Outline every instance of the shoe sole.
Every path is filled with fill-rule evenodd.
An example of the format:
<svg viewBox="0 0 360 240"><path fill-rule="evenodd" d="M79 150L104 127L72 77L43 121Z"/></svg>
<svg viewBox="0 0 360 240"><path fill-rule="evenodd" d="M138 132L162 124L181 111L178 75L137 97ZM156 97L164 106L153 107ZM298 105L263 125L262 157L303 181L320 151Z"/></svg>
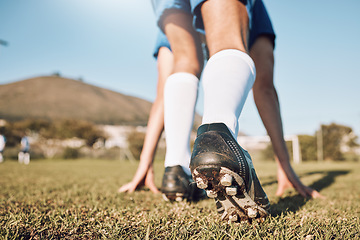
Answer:
<svg viewBox="0 0 360 240"><path fill-rule="evenodd" d="M236 173L225 167L203 165L205 166L199 166L195 168L192 174L198 187L205 190L209 198L215 198L218 212L222 214L221 219L231 222L236 222L251 221L257 219L263 221L269 213L252 199L247 192L244 180Z"/></svg>
<svg viewBox="0 0 360 240"><path fill-rule="evenodd" d="M179 192L164 192L163 191L162 196L165 201L174 201L178 202L185 201L191 201L196 202L206 198L206 193L197 193L195 196L194 192L196 191L196 184L195 182L191 182L189 186L188 191L187 193Z"/></svg>
<svg viewBox="0 0 360 240"><path fill-rule="evenodd" d="M187 198L184 193L163 193L162 195L164 200L167 201L173 201L180 202L186 200Z"/></svg>

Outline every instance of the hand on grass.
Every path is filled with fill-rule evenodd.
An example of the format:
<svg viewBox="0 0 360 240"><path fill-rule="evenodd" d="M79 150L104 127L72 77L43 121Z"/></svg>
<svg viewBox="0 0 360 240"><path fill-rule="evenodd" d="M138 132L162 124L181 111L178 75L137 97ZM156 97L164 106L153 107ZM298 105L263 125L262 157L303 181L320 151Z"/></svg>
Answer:
<svg viewBox="0 0 360 240"><path fill-rule="evenodd" d="M118 192L126 192L131 193L144 186L149 188L153 193L158 193L160 192L156 186L154 180L154 173L152 167L150 167L146 173L145 176L141 177L137 176L139 175L138 172L135 175L132 181L124 185L118 189Z"/></svg>
<svg viewBox="0 0 360 240"><path fill-rule="evenodd" d="M276 192L277 197L278 196L282 196L286 190L293 187L293 188L299 192L299 194L306 198L308 197L313 198L319 198L324 199L326 198L317 191L309 187L304 185L300 180L296 174L292 169L290 165L286 168L286 170L282 168L282 167L279 163L278 168L277 176L278 180L278 188Z"/></svg>

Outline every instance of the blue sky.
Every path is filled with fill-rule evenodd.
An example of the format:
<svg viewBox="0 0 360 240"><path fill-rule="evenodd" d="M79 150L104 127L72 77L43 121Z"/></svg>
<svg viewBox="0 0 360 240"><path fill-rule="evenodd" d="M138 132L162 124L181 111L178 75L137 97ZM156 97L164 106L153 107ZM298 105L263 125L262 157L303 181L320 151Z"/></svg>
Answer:
<svg viewBox="0 0 360 240"><path fill-rule="evenodd" d="M149 0L126 1L122 0L0 0L0 39L5 40L9 43L6 47L0 45L0 85L37 76L48 75L59 71L63 76L76 79L81 78L87 83L153 101L156 94L156 63L152 56L157 31L151 5ZM360 57L359 41L360 37L360 0L333 1L310 1L264 0L277 34L275 54L275 82L280 100L285 134L313 134L321 124L337 123L352 127L357 135L360 136ZM249 135L262 135L266 134L250 94L240 120L240 130ZM197 110L202 114L201 93Z"/></svg>

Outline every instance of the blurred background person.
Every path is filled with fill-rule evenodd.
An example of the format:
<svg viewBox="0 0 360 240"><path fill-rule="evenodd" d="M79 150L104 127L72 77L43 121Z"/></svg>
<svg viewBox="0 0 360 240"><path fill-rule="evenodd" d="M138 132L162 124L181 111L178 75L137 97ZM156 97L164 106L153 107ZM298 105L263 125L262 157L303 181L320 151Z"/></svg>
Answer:
<svg viewBox="0 0 360 240"><path fill-rule="evenodd" d="M2 134L0 134L0 162L1 164L4 160L3 155L3 153L6 143L6 139L4 135Z"/></svg>
<svg viewBox="0 0 360 240"><path fill-rule="evenodd" d="M18 162L22 164L23 162L26 166L27 165L30 163L30 145L28 137L24 134L22 138L20 143L21 147L20 151L18 155Z"/></svg>

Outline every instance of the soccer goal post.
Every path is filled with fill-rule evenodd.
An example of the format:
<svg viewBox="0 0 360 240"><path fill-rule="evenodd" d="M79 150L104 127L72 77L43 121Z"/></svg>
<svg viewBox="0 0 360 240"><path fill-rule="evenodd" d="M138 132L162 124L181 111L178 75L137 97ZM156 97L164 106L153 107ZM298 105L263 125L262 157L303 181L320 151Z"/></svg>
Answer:
<svg viewBox="0 0 360 240"><path fill-rule="evenodd" d="M270 144L271 142L269 136L238 136L238 141L240 145L244 147L249 149L254 148L264 148L265 150L264 144ZM290 136L285 136L284 139L286 141L290 141L292 144L292 151L293 161L296 165L302 162L301 150L300 145L299 139L297 135L288 135Z"/></svg>

